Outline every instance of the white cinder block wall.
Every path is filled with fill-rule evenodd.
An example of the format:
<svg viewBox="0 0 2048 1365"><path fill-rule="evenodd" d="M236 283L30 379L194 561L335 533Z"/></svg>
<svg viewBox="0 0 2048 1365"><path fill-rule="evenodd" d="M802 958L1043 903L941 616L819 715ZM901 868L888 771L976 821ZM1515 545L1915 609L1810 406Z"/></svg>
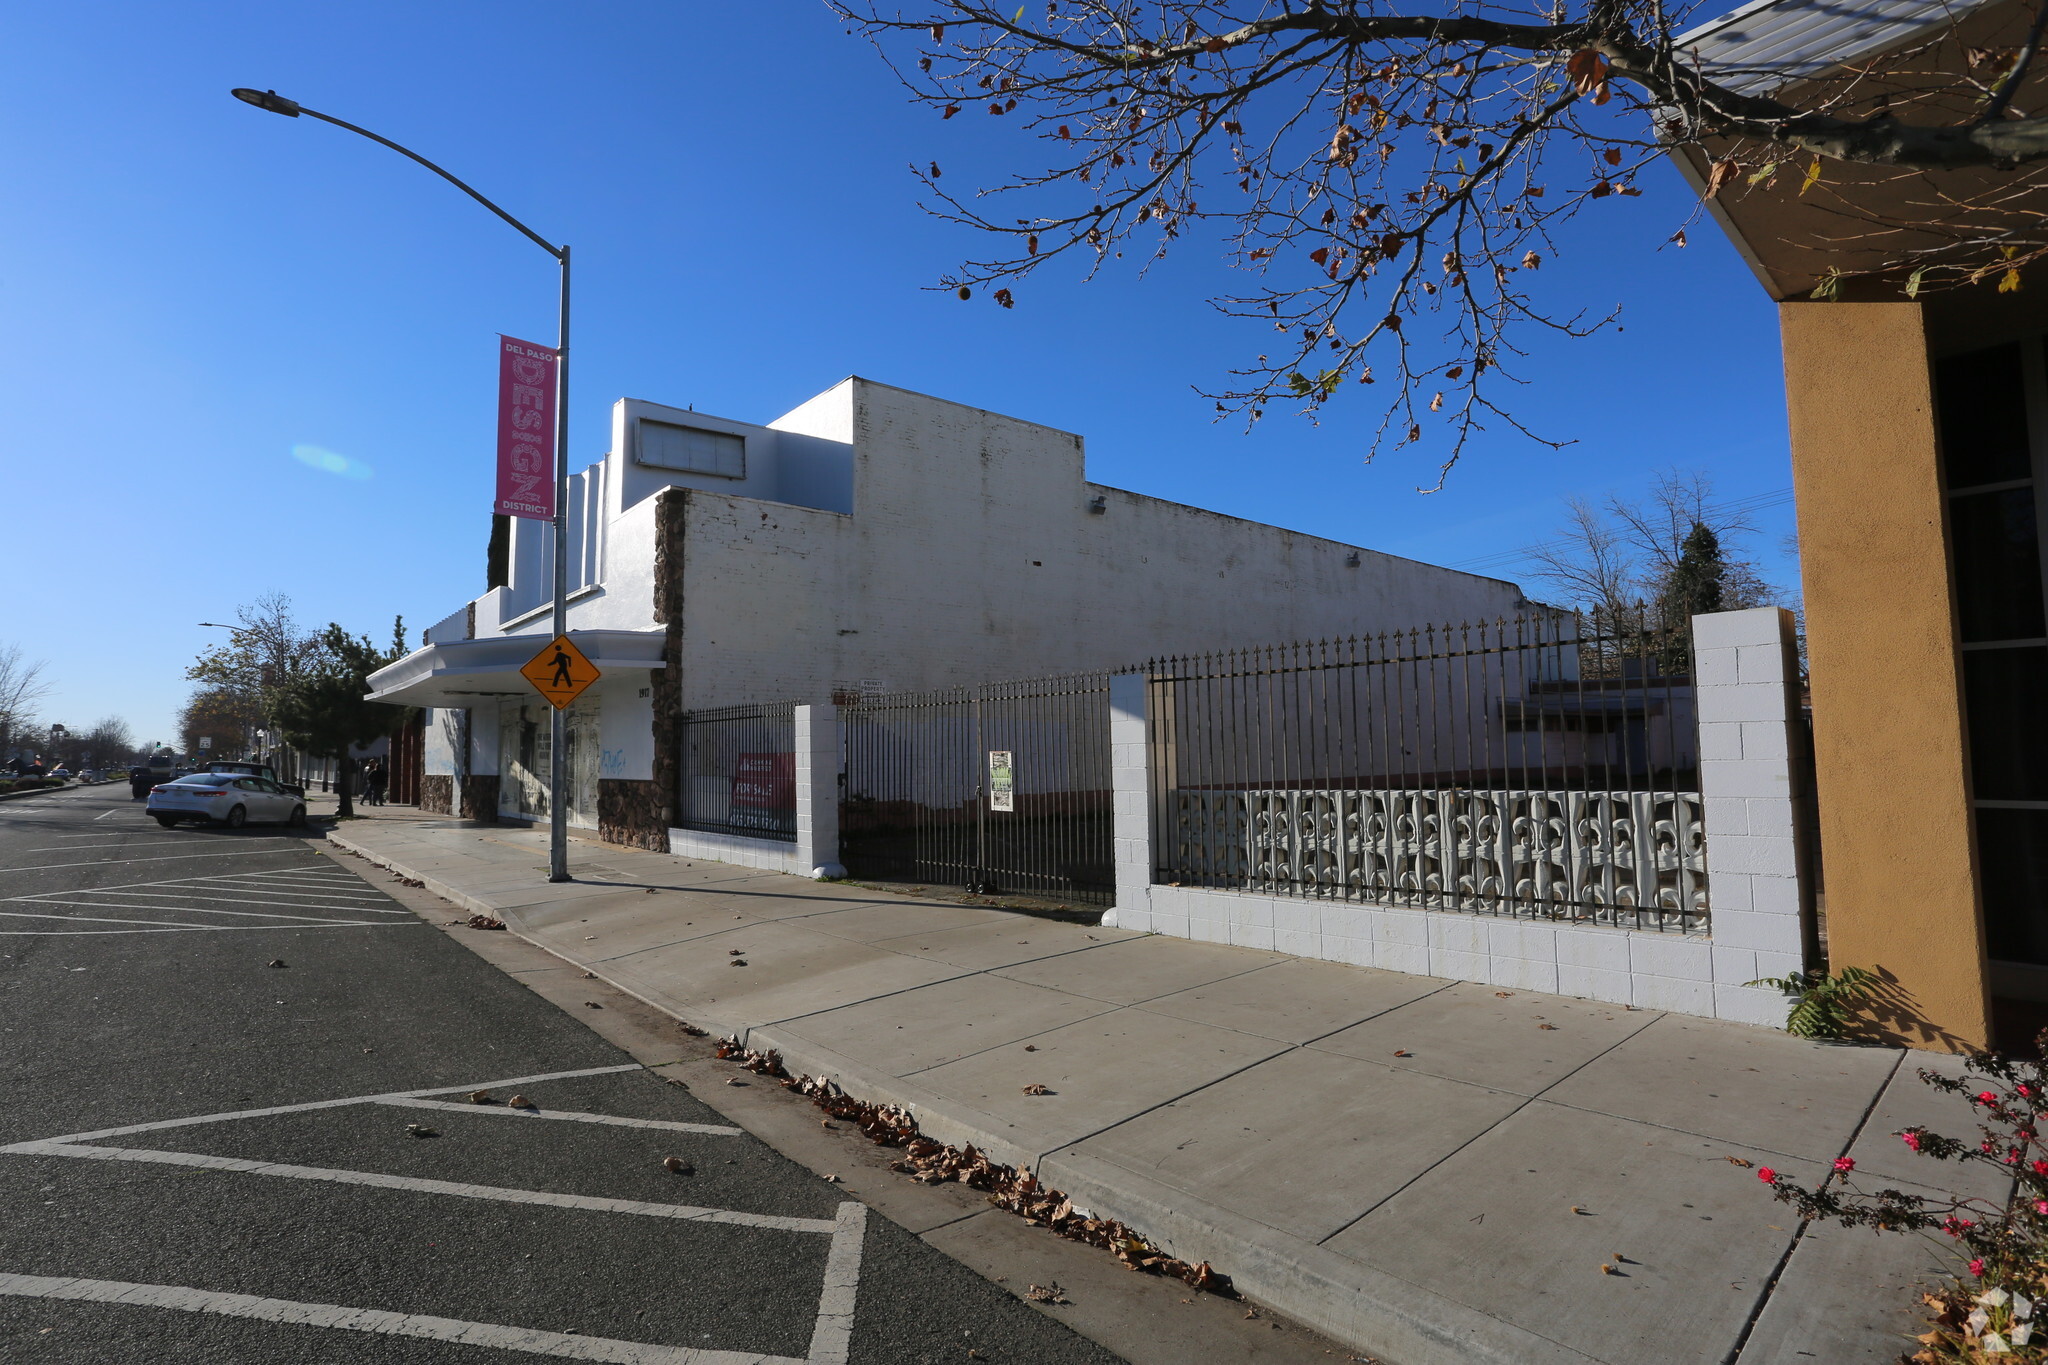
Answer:
<svg viewBox="0 0 2048 1365"><path fill-rule="evenodd" d="M676 856L721 861L796 875L845 876L845 870L838 862L838 778L840 762L839 727L835 708L828 705L798 705L794 709L794 775L796 802L796 840L790 842L674 828L669 829L670 852Z"/></svg>
<svg viewBox="0 0 2048 1365"><path fill-rule="evenodd" d="M1790 613L1766 608L1694 617L1707 870L1712 915L1709 934L1662 933L1154 884L1145 678L1135 674L1112 678L1110 699L1117 902L1109 920L1121 927L1490 985L1541 991L1775 1027L1782 1026L1788 1003L1778 992L1745 984L1762 976L1787 976L1803 966L1806 888L1802 884L1799 805L1808 795L1796 782L1797 675Z"/></svg>

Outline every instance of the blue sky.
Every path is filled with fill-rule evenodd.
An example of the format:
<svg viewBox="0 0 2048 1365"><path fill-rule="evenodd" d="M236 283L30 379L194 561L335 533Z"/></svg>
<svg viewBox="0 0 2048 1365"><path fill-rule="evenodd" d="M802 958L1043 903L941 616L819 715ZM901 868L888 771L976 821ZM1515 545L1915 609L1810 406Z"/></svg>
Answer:
<svg viewBox="0 0 2048 1365"><path fill-rule="evenodd" d="M1642 199L1602 201L1543 278L1590 309L1623 304L1625 331L1578 344L1542 342L1517 413L1575 444L1556 452L1503 433L1479 441L1441 493L1427 452L1362 459L1376 407L1344 403L1315 426L1277 411L1249 437L1193 392L1263 343L1256 328L1214 316L1202 299L1234 278L1220 262L1185 255L1146 279L1129 270L1035 281L1012 312L921 288L979 244L920 213L907 163L939 158L952 184L1015 161L982 120L945 123L910 105L873 53L810 0L712 3L96 3L16 10L0 83L0 405L14 584L0 600L0 637L47 661L54 688L43 717L75 726L120 713L147 739L167 736L187 688L181 670L241 601L283 590L310 626L335 620L383 639L397 611L415 632L481 590L491 484L496 333L551 338L555 276L545 255L419 167L338 128L263 114L229 98L232 85L269 87L431 155L577 252L572 453L581 464L606 449L609 404L627 395L765 422L852 372L1083 433L1097 481L1440 563L1477 561L1547 535L1566 496L1637 496L1663 467L1707 467L1726 500L1769 493L1789 483L1774 310L1732 250L1703 222L1684 251L1653 249L1690 213L1690 197L1668 169L1649 176ZM1766 571L1788 582L1789 506L1761 514Z"/></svg>

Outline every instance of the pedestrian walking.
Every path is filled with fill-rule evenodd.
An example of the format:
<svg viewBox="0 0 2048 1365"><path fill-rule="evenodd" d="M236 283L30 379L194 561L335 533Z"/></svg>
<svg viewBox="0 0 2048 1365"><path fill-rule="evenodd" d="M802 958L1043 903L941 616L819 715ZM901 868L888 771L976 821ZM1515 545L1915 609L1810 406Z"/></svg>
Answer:
<svg viewBox="0 0 2048 1365"><path fill-rule="evenodd" d="M366 766L364 775L367 804L378 806L385 804L384 797L387 775L381 759L373 757Z"/></svg>

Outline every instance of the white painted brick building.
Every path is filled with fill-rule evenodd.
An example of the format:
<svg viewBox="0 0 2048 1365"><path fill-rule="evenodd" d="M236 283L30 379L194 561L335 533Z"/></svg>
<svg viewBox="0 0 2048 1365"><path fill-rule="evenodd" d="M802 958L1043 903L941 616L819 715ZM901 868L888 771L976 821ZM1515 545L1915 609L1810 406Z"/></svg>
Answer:
<svg viewBox="0 0 2048 1365"><path fill-rule="evenodd" d="M618 839L663 848L673 796L676 719L680 712L762 700L825 701L844 691L923 688L1126 664L1159 654L1512 615L1528 605L1516 585L1087 482L1080 436L853 377L764 426L627 399L615 404L610 453L571 480L569 628L606 675L572 710L570 820ZM379 700L429 707L422 805L471 815L532 818L541 804L533 775L545 770L546 708L515 672L549 637L549 527L515 521L505 581L429 628L427 645L375 676Z"/></svg>

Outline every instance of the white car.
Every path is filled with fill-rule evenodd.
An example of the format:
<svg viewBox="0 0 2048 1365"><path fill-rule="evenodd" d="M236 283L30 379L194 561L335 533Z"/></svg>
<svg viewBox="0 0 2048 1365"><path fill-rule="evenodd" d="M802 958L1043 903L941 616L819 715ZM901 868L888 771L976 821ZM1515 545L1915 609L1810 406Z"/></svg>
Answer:
<svg viewBox="0 0 2048 1365"><path fill-rule="evenodd" d="M151 788L145 810L167 829L183 821L218 823L236 829L250 821L305 825L307 810L300 797L266 778L200 772Z"/></svg>

